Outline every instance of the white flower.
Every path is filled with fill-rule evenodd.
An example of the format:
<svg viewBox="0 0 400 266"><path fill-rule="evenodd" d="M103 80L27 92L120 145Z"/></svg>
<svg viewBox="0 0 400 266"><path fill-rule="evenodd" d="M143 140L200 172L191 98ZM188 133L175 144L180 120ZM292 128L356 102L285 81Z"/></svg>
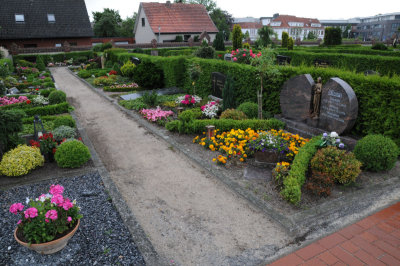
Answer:
<svg viewBox="0 0 400 266"><path fill-rule="evenodd" d="M335 138L337 138L339 135L335 132L331 132L330 135L330 137Z"/></svg>
<svg viewBox="0 0 400 266"><path fill-rule="evenodd" d="M29 204L30 200L27 196L26 200L26 204Z"/></svg>

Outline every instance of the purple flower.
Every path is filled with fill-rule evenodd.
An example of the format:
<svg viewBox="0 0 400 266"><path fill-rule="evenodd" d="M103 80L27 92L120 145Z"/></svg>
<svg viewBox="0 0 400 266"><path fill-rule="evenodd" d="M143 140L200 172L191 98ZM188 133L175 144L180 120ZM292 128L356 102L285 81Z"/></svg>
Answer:
<svg viewBox="0 0 400 266"><path fill-rule="evenodd" d="M323 137L325 138L329 135L327 133L323 133Z"/></svg>
<svg viewBox="0 0 400 266"><path fill-rule="evenodd" d="M344 144L342 143L340 143L339 146L340 149L343 149L344 148Z"/></svg>
<svg viewBox="0 0 400 266"><path fill-rule="evenodd" d="M336 139L336 143L340 143L340 139Z"/></svg>

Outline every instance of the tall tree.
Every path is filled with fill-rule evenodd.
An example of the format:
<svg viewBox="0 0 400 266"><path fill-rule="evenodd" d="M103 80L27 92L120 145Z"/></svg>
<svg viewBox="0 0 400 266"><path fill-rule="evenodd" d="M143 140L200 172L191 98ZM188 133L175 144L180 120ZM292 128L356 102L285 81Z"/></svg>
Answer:
<svg viewBox="0 0 400 266"><path fill-rule="evenodd" d="M272 41L271 37L274 36L274 32L272 28L268 26L264 26L258 30L259 39L257 40L258 46L260 46L267 47L270 43L271 45Z"/></svg>
<svg viewBox="0 0 400 266"><path fill-rule="evenodd" d="M120 28L120 36L123 37L134 37L134 36L133 32L134 28L137 14L136 11L132 17L128 17L124 20L122 22Z"/></svg>
<svg viewBox="0 0 400 266"><path fill-rule="evenodd" d="M187 3L196 4L200 4L205 6L207 11L209 12L213 11L216 7L216 2L212 0L174 0L175 3Z"/></svg>
<svg viewBox="0 0 400 266"><path fill-rule="evenodd" d="M232 27L234 19L233 19L232 15L225 11L219 8L215 8L210 12L210 16L218 30L224 33L224 40L228 40L230 32L230 30Z"/></svg>
<svg viewBox="0 0 400 266"><path fill-rule="evenodd" d="M114 9L105 8L103 12L93 12L94 26L94 32L97 37L112 37L119 36L120 30L120 24L122 20L119 14L119 11L113 10Z"/></svg>
<svg viewBox="0 0 400 266"><path fill-rule="evenodd" d="M232 40L233 50L235 50L239 48L242 48L242 45L243 33L242 33L240 25L236 24L235 24L233 28L232 35Z"/></svg>

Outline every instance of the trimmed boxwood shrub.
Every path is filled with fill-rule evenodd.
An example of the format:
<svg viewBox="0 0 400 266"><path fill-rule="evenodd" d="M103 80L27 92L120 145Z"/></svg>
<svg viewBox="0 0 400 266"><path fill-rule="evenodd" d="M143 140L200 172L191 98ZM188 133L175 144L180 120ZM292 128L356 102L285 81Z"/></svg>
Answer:
<svg viewBox="0 0 400 266"><path fill-rule="evenodd" d="M76 168L81 166L87 162L91 158L90 152L87 146L86 146L81 142L77 140L70 141L64 142L57 148L55 155L55 159L59 167L66 168Z"/></svg>
<svg viewBox="0 0 400 266"><path fill-rule="evenodd" d="M130 61L127 61L120 69L120 70L122 74L122 76L126 77L130 77L131 78L133 76L135 67L137 66Z"/></svg>
<svg viewBox="0 0 400 266"><path fill-rule="evenodd" d="M362 162L364 168L373 171L382 171L389 170L393 168L396 162L399 155L399 149L397 145L389 138L382 135L367 135L367 136L358 141L355 147L354 152L356 158Z"/></svg>
<svg viewBox="0 0 400 266"><path fill-rule="evenodd" d="M227 109L221 113L220 119L225 119L242 120L247 119L247 117L245 113L239 110L233 109Z"/></svg>
<svg viewBox="0 0 400 266"><path fill-rule="evenodd" d="M66 93L60 90L56 90L56 91L51 92L48 97L49 103L50 105L64 103L62 102L66 102Z"/></svg>
<svg viewBox="0 0 400 266"><path fill-rule="evenodd" d="M29 116L40 115L40 116L51 115L66 113L68 113L70 110L71 106L66 102L58 104L45 106L43 107L37 107L25 109L22 110Z"/></svg>
<svg viewBox="0 0 400 266"><path fill-rule="evenodd" d="M19 145L18 147L9 151L4 155L0 164L0 173L7 176L21 176L27 174L32 170L39 166L43 166L44 162L44 158L41 153L39 148L35 147L31 147L26 145Z"/></svg>
<svg viewBox="0 0 400 266"><path fill-rule="evenodd" d="M153 63L149 61L144 61L133 69L133 78L136 83L141 87L147 89L158 89L163 87L164 85L163 70L159 67ZM122 72L122 67L121 70Z"/></svg>
<svg viewBox="0 0 400 266"><path fill-rule="evenodd" d="M259 117L258 116L258 104L251 102L245 102L241 104L240 104L237 110L242 111L247 117L251 119Z"/></svg>
<svg viewBox="0 0 400 266"><path fill-rule="evenodd" d="M54 128L57 128L61 126L68 126L74 128L75 128L75 121L72 117L68 115L69 116L60 116L55 119L53 123L54 123Z"/></svg>
<svg viewBox="0 0 400 266"><path fill-rule="evenodd" d="M80 78L84 78L84 79L88 78L92 76L92 73L89 71L85 69L82 70L81 69L78 73L78 75Z"/></svg>

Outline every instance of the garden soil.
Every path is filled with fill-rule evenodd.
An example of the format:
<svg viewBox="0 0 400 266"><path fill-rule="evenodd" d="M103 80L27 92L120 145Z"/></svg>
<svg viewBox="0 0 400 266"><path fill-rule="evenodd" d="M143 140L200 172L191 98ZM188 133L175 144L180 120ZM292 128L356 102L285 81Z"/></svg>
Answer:
<svg viewBox="0 0 400 266"><path fill-rule="evenodd" d="M247 201L231 191L215 177L211 176L174 149L169 144L148 132L132 119L114 107L111 103L94 92L72 74L65 68L53 68L51 71L59 88L67 93L69 102L73 105L80 124L84 127L96 150L122 195L159 255L169 264L178 265L255 265L261 263L279 249L285 246L292 240L285 230L259 210L250 205Z"/></svg>

